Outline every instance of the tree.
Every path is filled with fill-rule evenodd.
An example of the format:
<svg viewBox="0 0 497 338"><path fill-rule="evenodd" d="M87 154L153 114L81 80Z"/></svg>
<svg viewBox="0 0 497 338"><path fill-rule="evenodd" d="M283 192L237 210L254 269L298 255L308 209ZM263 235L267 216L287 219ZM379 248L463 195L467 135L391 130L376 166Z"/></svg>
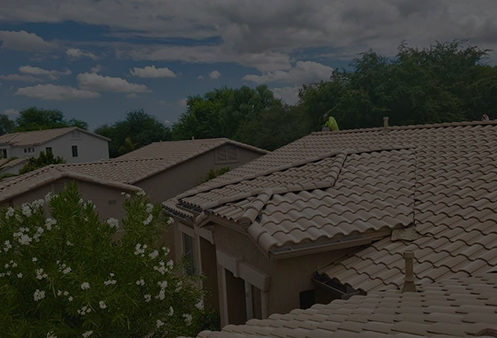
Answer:
<svg viewBox="0 0 497 338"><path fill-rule="evenodd" d="M1 135L13 132L15 127L15 122L11 120L10 120L8 116L4 114L0 114L0 135Z"/></svg>
<svg viewBox="0 0 497 338"><path fill-rule="evenodd" d="M39 109L35 107L32 107L20 112L20 116L16 120L16 126L15 131L27 131L58 128L76 126L86 130L88 126L86 122L75 119L72 119L68 121L64 119L64 114L57 110L51 110Z"/></svg>
<svg viewBox="0 0 497 338"><path fill-rule="evenodd" d="M127 197L125 202L126 216L120 221L116 219L100 220L92 203L81 200L75 183L59 194L51 195L16 209L8 208L0 213L1 270L0 275L0 330L3 336L32 337L158 337L194 336L203 328L201 321L206 312L201 301L202 294L195 279L182 273L182 268L173 264L168 248L162 247L158 239L166 224L161 207L150 204L147 198L141 194ZM46 209L50 210L48 218Z"/></svg>
<svg viewBox="0 0 497 338"><path fill-rule="evenodd" d="M116 157L136 149L157 141L166 141L171 139L171 132L169 128L160 122L154 117L145 113L142 109L128 113L125 120L117 122L110 126L104 125L96 129L94 133L107 137L111 139L109 149L111 157Z"/></svg>
<svg viewBox="0 0 497 338"><path fill-rule="evenodd" d="M33 157L28 159L28 163L27 163L19 170L19 174L23 174L43 167L52 164L57 164L64 163L63 158L58 156L56 158L51 151L46 151L48 152L40 151L38 158Z"/></svg>

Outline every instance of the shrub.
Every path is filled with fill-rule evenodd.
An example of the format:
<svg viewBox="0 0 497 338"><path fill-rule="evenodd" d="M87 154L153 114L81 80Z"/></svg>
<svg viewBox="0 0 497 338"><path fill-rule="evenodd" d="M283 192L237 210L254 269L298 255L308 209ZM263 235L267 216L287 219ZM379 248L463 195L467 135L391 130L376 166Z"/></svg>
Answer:
<svg viewBox="0 0 497 338"><path fill-rule="evenodd" d="M230 167L221 167L223 168L215 169L210 169L208 173L204 178L202 182L203 183L222 175L225 173L229 172L231 169Z"/></svg>
<svg viewBox="0 0 497 338"><path fill-rule="evenodd" d="M151 205L143 194L126 197L125 205L126 215L121 222L115 219L100 221L91 201L84 202L78 194L76 184L71 184L61 194L47 195L45 199L26 204L17 209L9 208L0 212L0 298L2 302L0 309L0 331L3 336L46 337L156 337L186 335L195 335L199 330L204 313L197 282L181 273L181 267L174 267L167 248L158 246L158 233L166 223L159 206ZM51 217L45 217L48 210Z"/></svg>
<svg viewBox="0 0 497 338"><path fill-rule="evenodd" d="M28 162L19 170L19 174L23 174L43 167L52 164L56 164L65 163L62 157L55 157L51 151L46 151L48 152L40 151L38 158L33 157L29 158Z"/></svg>

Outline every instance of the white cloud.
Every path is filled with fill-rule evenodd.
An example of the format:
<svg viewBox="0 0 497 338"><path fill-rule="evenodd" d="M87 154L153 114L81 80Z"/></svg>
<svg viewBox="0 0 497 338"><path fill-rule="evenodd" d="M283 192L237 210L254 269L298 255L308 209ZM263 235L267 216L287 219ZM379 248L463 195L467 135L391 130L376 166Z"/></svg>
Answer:
<svg viewBox="0 0 497 338"><path fill-rule="evenodd" d="M204 78L204 76L202 75L198 75L197 78L199 80L203 80Z"/></svg>
<svg viewBox="0 0 497 338"><path fill-rule="evenodd" d="M185 98L178 100L178 105L185 108L187 107L187 99Z"/></svg>
<svg viewBox="0 0 497 338"><path fill-rule="evenodd" d="M12 116L18 115L19 113L19 111L15 109L11 108L9 109L5 109L2 113L2 114Z"/></svg>
<svg viewBox="0 0 497 338"><path fill-rule="evenodd" d="M23 82L33 83L36 82L43 82L43 79L38 78L34 76L26 74L10 74L6 75L0 75L0 79L8 81Z"/></svg>
<svg viewBox="0 0 497 338"><path fill-rule="evenodd" d="M209 77L212 79L218 79L221 75L221 73L217 70L215 70L209 73Z"/></svg>
<svg viewBox="0 0 497 338"><path fill-rule="evenodd" d="M47 50L55 47L55 44L44 40L36 34L27 32L23 30L19 31L0 31L0 39L1 43L0 47L13 50L26 51L32 51L37 52Z"/></svg>
<svg viewBox="0 0 497 338"><path fill-rule="evenodd" d="M72 71L68 70L63 71L51 70L47 70L39 67L35 67L27 65L26 66L22 66L18 69L21 73L26 74L37 76L46 76L50 78L51 79L56 79L61 76L70 75Z"/></svg>
<svg viewBox="0 0 497 338"><path fill-rule="evenodd" d="M298 61L295 66L287 71L279 70L270 72L266 72L261 75L250 74L243 77L244 80L254 82L258 84L275 82L277 83L304 84L316 82L323 80L328 80L333 72L333 68L311 61Z"/></svg>
<svg viewBox="0 0 497 338"><path fill-rule="evenodd" d="M102 70L102 66L98 64L98 65L95 66L90 69L90 72L93 73L98 73Z"/></svg>
<svg viewBox="0 0 497 338"><path fill-rule="evenodd" d="M16 95L20 95L32 98L40 99L45 100L64 100L83 99L87 99L99 97L101 95L93 91L79 89L67 86L62 86L50 84L46 84L44 85L39 85L28 87L20 88L16 91Z"/></svg>
<svg viewBox="0 0 497 338"><path fill-rule="evenodd" d="M173 71L166 67L160 68L156 68L155 65L151 65L153 66L147 66L143 68L138 68L136 67L131 70L130 71L131 75L138 77L145 78L174 78L177 76L176 75Z"/></svg>
<svg viewBox="0 0 497 338"><path fill-rule="evenodd" d="M150 91L145 85L139 84L131 83L124 79L117 77L103 76L98 74L92 73L82 73L78 74L77 78L79 85L82 89L87 89L96 91L101 92L114 92L137 93L141 93Z"/></svg>
<svg viewBox="0 0 497 338"><path fill-rule="evenodd" d="M94 54L90 52L81 50L82 49L74 48L68 48L66 51L66 55L70 57L71 58L76 59L84 57L92 58L90 59L95 60L99 58Z"/></svg>
<svg viewBox="0 0 497 338"><path fill-rule="evenodd" d="M298 95L299 93L299 87L295 86L291 87L287 87L275 88L270 89L273 91L275 97L280 99L284 102L288 104L293 105L297 103L299 99Z"/></svg>

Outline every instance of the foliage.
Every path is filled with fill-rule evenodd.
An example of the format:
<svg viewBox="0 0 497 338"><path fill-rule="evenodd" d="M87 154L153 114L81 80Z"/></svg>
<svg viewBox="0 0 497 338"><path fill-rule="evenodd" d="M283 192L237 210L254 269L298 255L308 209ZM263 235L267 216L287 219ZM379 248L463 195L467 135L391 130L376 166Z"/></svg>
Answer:
<svg viewBox="0 0 497 338"><path fill-rule="evenodd" d="M58 156L56 158L51 151L43 152L45 151L40 151L39 155L36 159L35 157L29 158L27 163L19 170L19 174L23 174L43 167L52 164L57 164L64 163L63 158Z"/></svg>
<svg viewBox="0 0 497 338"><path fill-rule="evenodd" d="M15 127L15 122L11 120L10 120L8 116L4 114L0 114L0 135L1 135L13 132Z"/></svg>
<svg viewBox="0 0 497 338"><path fill-rule="evenodd" d="M320 130L323 123L322 116L329 110L343 129L380 126L383 116L389 116L392 124L397 125L447 122L467 120L479 120L484 112L497 119L497 68L481 63L488 52L473 46L465 46L460 40L448 43L438 43L426 49L411 48L404 44L400 45L397 55L391 59L379 55L372 51L364 53L353 62L351 71L335 71L330 80L316 84L304 86L300 93L300 108L308 120L311 130Z"/></svg>
<svg viewBox="0 0 497 338"><path fill-rule="evenodd" d="M169 128L160 122L154 117L141 110L128 113L125 120L117 122L110 126L104 125L96 129L95 133L102 135L111 139L109 149L111 157L116 157L154 142L159 141L166 141L171 139L171 132Z"/></svg>
<svg viewBox="0 0 497 338"><path fill-rule="evenodd" d="M230 171L232 169L229 167L221 167L223 168L215 169L210 169L208 173L204 179L203 179L202 183L204 183L221 175L225 173Z"/></svg>
<svg viewBox="0 0 497 338"><path fill-rule="evenodd" d="M259 86L254 89L244 86L238 89L221 88L207 93L202 97L194 96L187 98L187 110L173 127L173 139L179 140L184 139L225 137L268 149L274 149L302 135L301 128L299 128L298 123L293 117L292 110L278 99L274 98L273 93L265 86Z"/></svg>
<svg viewBox="0 0 497 338"><path fill-rule="evenodd" d="M80 200L75 183L59 194L46 196L45 200L39 200L16 209L9 208L0 212L0 267L0 298L2 302L0 309L0 331L4 337L89 337L155 337L187 335L196 335L201 328L199 319L204 322L200 291L196 286L196 281L185 276L175 267L169 257L169 250L158 243L159 233L165 225L160 206L153 206L142 193L125 200L126 217L120 222L115 219L100 221L92 203ZM50 217L46 218L45 209L50 209Z"/></svg>
<svg viewBox="0 0 497 338"><path fill-rule="evenodd" d="M74 119L66 120L65 121L63 113L57 110L53 110L39 109L35 107L32 107L20 112L20 116L16 120L16 124L15 131L28 131L37 130L58 128L75 126L84 129L89 128L86 122Z"/></svg>

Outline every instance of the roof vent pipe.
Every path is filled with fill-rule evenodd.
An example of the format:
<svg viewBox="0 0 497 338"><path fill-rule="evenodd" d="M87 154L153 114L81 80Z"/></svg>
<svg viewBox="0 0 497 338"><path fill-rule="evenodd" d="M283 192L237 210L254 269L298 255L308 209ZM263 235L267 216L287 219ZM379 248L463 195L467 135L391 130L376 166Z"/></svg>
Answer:
<svg viewBox="0 0 497 338"><path fill-rule="evenodd" d="M389 118L388 116L384 116L383 118L384 128L388 128L389 126Z"/></svg>
<svg viewBox="0 0 497 338"><path fill-rule="evenodd" d="M411 251L406 251L403 255L405 262L405 280L401 291L404 292L416 292L416 287L414 281L413 263L414 253Z"/></svg>

